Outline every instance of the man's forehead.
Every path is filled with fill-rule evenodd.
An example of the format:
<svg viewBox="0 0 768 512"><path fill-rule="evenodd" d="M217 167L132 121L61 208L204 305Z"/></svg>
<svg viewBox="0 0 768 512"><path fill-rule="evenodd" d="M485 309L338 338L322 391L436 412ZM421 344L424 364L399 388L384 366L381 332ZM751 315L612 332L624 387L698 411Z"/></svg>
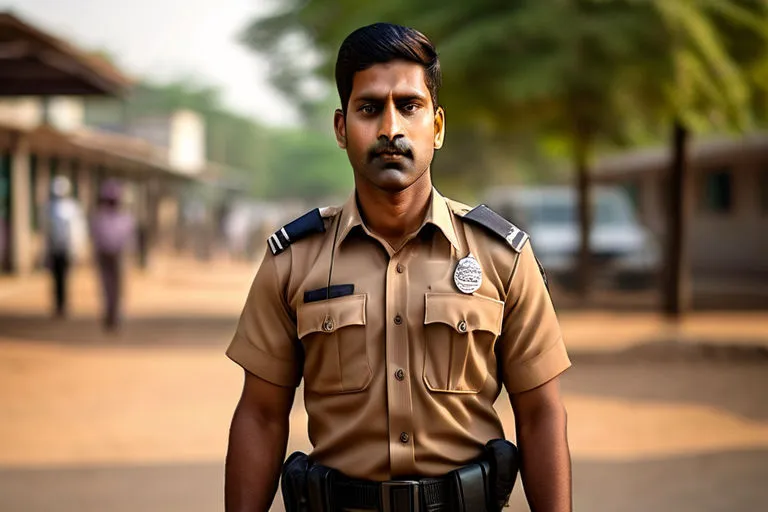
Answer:
<svg viewBox="0 0 768 512"><path fill-rule="evenodd" d="M426 78L423 66L417 63L401 60L395 60L389 62L376 64L364 70L356 72L353 80L352 99L368 97L384 97L390 94L398 96L418 96L429 97L429 90L426 84Z"/></svg>

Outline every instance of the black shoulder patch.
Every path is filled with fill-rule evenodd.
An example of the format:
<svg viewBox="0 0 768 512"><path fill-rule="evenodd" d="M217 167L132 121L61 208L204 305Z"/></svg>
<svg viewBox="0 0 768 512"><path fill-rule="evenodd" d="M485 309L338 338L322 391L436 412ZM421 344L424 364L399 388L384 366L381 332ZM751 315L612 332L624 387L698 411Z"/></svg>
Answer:
<svg viewBox="0 0 768 512"><path fill-rule="evenodd" d="M521 252L529 238L528 234L518 228L485 205L480 205L465 214L462 218L470 221L483 227L505 240L512 249L519 253Z"/></svg>
<svg viewBox="0 0 768 512"><path fill-rule="evenodd" d="M312 234L325 232L325 228L320 209L316 209L310 211L293 221L283 227L268 238L268 244L273 255L280 254L289 247L292 243L300 240Z"/></svg>

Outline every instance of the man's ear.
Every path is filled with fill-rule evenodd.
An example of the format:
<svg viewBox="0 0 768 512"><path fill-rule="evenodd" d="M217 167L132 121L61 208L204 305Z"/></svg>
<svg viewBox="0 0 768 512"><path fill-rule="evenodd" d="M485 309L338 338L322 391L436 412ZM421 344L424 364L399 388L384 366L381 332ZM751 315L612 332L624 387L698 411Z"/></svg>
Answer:
<svg viewBox="0 0 768 512"><path fill-rule="evenodd" d="M445 113L442 107L438 106L435 113L434 128L435 133L434 138L434 149L440 149L443 145L445 133Z"/></svg>
<svg viewBox="0 0 768 512"><path fill-rule="evenodd" d="M346 149L347 147L346 127L345 118L344 114L341 109L336 109L334 116L334 129L337 142L338 146L342 149Z"/></svg>

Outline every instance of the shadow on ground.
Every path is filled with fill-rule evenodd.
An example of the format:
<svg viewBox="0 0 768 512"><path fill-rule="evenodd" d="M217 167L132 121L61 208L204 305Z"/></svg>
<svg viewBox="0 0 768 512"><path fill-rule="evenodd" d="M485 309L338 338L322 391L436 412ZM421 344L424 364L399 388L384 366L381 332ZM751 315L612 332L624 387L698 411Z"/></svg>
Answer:
<svg viewBox="0 0 768 512"><path fill-rule="evenodd" d="M768 421L768 402L765 398L765 391L768 387L768 359L735 362L731 361L679 360L649 364L641 360L622 364L606 364L598 361L580 362L577 357L574 366L563 374L561 381L563 392L615 398L626 400L644 400L668 402L672 404L686 403L710 406L750 419Z"/></svg>
<svg viewBox="0 0 768 512"><path fill-rule="evenodd" d="M575 460L574 465L574 510L582 511L661 512L727 512L768 510L768 488L764 483L764 475L768 473L768 451L736 451L650 461L630 462L594 462Z"/></svg>
<svg viewBox="0 0 768 512"><path fill-rule="evenodd" d="M36 315L20 315L6 316L0 315L0 338L8 338L21 341L55 343L70 345L145 346L213 346L224 346L229 342L237 324L237 318L230 316L187 316L165 317L131 317L124 321L118 332L105 332L101 326L100 319L93 317L80 317L64 319L54 319L48 316Z"/></svg>

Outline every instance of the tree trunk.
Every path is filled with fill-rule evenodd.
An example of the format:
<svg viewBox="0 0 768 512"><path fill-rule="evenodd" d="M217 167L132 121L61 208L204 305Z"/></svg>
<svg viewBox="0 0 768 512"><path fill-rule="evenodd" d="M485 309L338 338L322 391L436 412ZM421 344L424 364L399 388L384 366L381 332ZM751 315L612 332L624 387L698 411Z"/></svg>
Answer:
<svg viewBox="0 0 768 512"><path fill-rule="evenodd" d="M688 165L688 148L690 136L688 129L684 126L681 120L675 119L673 130L673 157L669 175L667 209L666 250L666 258L664 286L664 313L672 319L679 320L690 308L690 279L688 263L687 236L690 213L691 187Z"/></svg>
<svg viewBox="0 0 768 512"><path fill-rule="evenodd" d="M582 130L578 130L575 135L574 162L576 169L576 183L578 203L579 246L576 282L577 290L586 299L592 291L592 273L590 241L592 222L592 205L590 199L590 178L588 154L589 143L588 138Z"/></svg>

